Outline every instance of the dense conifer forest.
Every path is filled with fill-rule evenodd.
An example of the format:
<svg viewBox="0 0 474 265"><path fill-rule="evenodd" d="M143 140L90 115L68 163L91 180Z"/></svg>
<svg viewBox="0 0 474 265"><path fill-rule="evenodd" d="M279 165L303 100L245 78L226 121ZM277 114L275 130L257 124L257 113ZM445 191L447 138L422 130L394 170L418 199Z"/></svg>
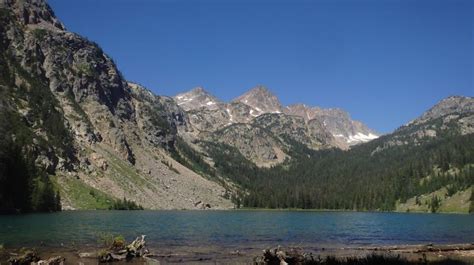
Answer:
<svg viewBox="0 0 474 265"><path fill-rule="evenodd" d="M355 147L348 151L336 150L313 151L295 144L293 154L297 159L269 169L259 168L247 160L230 146L213 143L205 143L207 149L214 161L217 171L242 186L244 191L235 199L237 205L248 207L279 208L370 210L394 210L397 202L403 202L412 197L433 192L443 187L447 187L449 195L468 188L474 185L474 134L462 136L450 136L426 141L418 145L401 145L374 152L379 145L385 141L384 137L375 141ZM439 199L433 197L430 207L433 212L437 210Z"/></svg>
<svg viewBox="0 0 474 265"><path fill-rule="evenodd" d="M0 212L8 212L57 211L61 210L60 195L54 186L47 172L43 168L38 168L35 164L35 160L36 156L32 150L28 150L28 143L31 139L29 129L16 122L20 120L15 114L7 113L2 113L0 116L0 124L2 124L0 131Z"/></svg>

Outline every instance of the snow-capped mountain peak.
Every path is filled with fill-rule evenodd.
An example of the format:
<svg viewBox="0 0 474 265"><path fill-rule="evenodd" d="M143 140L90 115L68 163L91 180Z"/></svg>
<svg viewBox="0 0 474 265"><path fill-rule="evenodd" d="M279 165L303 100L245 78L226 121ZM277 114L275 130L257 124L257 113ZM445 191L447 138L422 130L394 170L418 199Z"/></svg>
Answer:
<svg viewBox="0 0 474 265"><path fill-rule="evenodd" d="M186 111L203 108L211 109L215 109L219 108L219 104L224 104L218 99L205 90L205 89L201 87L197 87L189 91L176 95L174 98L178 105Z"/></svg>
<svg viewBox="0 0 474 265"><path fill-rule="evenodd" d="M282 113L282 106L280 102L276 96L269 90L263 86L257 86L232 101L234 102L238 102L242 103L251 107L250 115L256 117L266 113Z"/></svg>

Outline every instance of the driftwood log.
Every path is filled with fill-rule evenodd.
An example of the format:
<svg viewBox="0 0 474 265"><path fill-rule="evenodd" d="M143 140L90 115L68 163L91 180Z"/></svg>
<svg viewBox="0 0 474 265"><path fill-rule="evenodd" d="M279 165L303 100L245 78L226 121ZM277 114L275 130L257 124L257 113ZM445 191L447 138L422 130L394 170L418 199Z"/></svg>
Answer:
<svg viewBox="0 0 474 265"><path fill-rule="evenodd" d="M265 249L262 256L259 256L254 259L254 264L261 265L277 265L298 264L302 264L309 261L313 260L312 253L304 253L301 249L297 248L291 248L287 250L283 250L279 245L277 248L271 249Z"/></svg>
<svg viewBox="0 0 474 265"><path fill-rule="evenodd" d="M340 264L413 264L419 265L424 264L472 264L472 263L451 259L448 254L455 254L459 256L464 256L459 253L464 253L469 256L474 250L474 244L437 245L430 244L426 245L411 245L401 246L353 248L352 250L358 250L368 254L361 256L345 257L325 256L327 257L315 256L311 253L306 253L300 248L290 248L285 250L280 247L264 250L263 254L254 258L254 264L259 265L281 265L320 264L331 264L335 265ZM404 256L404 254L408 255L413 254L418 255L418 260L413 260L414 257ZM430 262L429 254L436 254Z"/></svg>
<svg viewBox="0 0 474 265"><path fill-rule="evenodd" d="M36 251L32 250L28 250L23 253L24 254L18 255L16 254L8 260L9 264L16 265L29 265L32 263L38 262L40 259Z"/></svg>
<svg viewBox="0 0 474 265"><path fill-rule="evenodd" d="M56 257L49 258L48 260L41 260L36 263L38 265L64 265L65 263L65 258L60 256L56 256Z"/></svg>
<svg viewBox="0 0 474 265"><path fill-rule="evenodd" d="M146 247L145 235L140 236L142 237L137 237L134 241L124 247L119 249L115 249L107 250L102 253L98 254L99 262L103 263L115 261L129 260L138 257L142 257L149 253Z"/></svg>
<svg viewBox="0 0 474 265"><path fill-rule="evenodd" d="M23 254L19 255L17 254L13 254L13 258L12 256L8 261L9 264L16 265L64 265L65 263L65 258L60 256L53 257L46 260L41 260L40 256L38 254L35 250L26 250Z"/></svg>

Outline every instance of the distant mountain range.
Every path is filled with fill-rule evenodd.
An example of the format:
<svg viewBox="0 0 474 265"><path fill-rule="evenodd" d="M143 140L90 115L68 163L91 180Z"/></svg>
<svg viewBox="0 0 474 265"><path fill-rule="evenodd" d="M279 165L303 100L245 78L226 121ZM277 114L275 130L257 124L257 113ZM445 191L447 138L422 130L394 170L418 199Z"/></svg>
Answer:
<svg viewBox="0 0 474 265"><path fill-rule="evenodd" d="M260 165L280 163L289 155L283 151L285 145L283 135L302 143L313 149L329 148L334 147L346 149L353 145L363 143L375 139L379 136L376 132L368 128L361 122L352 120L347 112L340 109L323 109L316 107L309 107L303 104L299 104L283 107L279 100L270 90L263 86L257 86L228 103L223 102L200 87L196 88L184 93L176 95L173 99L190 115L190 123L197 131L196 137L205 139L214 134L218 134L217 140L237 147L248 158ZM270 140L267 134L257 133L263 128L268 129L273 128L270 138L276 141ZM250 144L239 141L243 138L244 130L247 135L253 135L252 139L248 139ZM225 131L225 137L221 137L223 128L233 126ZM266 139L256 139L260 136ZM282 125L275 127L277 123ZM263 150L254 150L258 148Z"/></svg>
<svg viewBox="0 0 474 265"><path fill-rule="evenodd" d="M474 199L471 195L474 176L474 98L459 96L446 98L418 118L387 135L380 135L360 122L352 120L345 110L311 107L301 104L282 106L278 98L265 87L259 86L229 102L223 102L200 87L173 97L159 96L139 84L125 80L113 61L97 44L67 30L44 0L0 0L0 210L49 211L57 209L60 203L63 209L108 209L116 200L126 198L149 209L227 209L240 206L278 208L282 207L413 211L469 211Z"/></svg>

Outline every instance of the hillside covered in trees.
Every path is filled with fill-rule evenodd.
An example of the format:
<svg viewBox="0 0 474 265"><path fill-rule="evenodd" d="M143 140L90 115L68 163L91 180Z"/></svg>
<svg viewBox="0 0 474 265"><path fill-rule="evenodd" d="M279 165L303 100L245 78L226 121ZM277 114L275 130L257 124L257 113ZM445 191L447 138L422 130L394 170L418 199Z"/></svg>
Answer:
<svg viewBox="0 0 474 265"><path fill-rule="evenodd" d="M440 132L441 137L424 137L418 140L413 138L414 142L381 148L396 139L411 139L407 136L414 131L416 126L410 126L392 134L355 147L347 151L337 149L314 151L295 143L291 151L294 159L281 165L269 168L259 168L246 159L230 146L207 142L203 144L214 161L217 174L224 175L242 187L242 192L234 199L237 206L272 208L335 209L358 210L379 210L388 211L395 210L397 203L404 203L410 198L433 193L443 188L447 189L444 196L449 197L460 191L468 192L474 184L474 134L459 135L455 125L446 131ZM434 195L427 203L430 211L437 212L441 199ZM471 211L473 211L473 196L471 196ZM436 124L439 120L430 122Z"/></svg>
<svg viewBox="0 0 474 265"><path fill-rule="evenodd" d="M0 212L58 211L62 207L68 209L226 209L240 207L370 210L419 210L436 212L446 210L446 201L456 198L453 209L461 204L463 211L473 211L474 159L474 101L473 97L455 96L444 99L417 119L392 133L381 137L361 123L351 120L348 113L341 110L324 110L301 105L284 108L276 97L263 87L257 87L232 102L223 103L200 88L173 98L153 94L149 89L126 80L110 57L95 43L66 30L45 1L0 1Z"/></svg>

